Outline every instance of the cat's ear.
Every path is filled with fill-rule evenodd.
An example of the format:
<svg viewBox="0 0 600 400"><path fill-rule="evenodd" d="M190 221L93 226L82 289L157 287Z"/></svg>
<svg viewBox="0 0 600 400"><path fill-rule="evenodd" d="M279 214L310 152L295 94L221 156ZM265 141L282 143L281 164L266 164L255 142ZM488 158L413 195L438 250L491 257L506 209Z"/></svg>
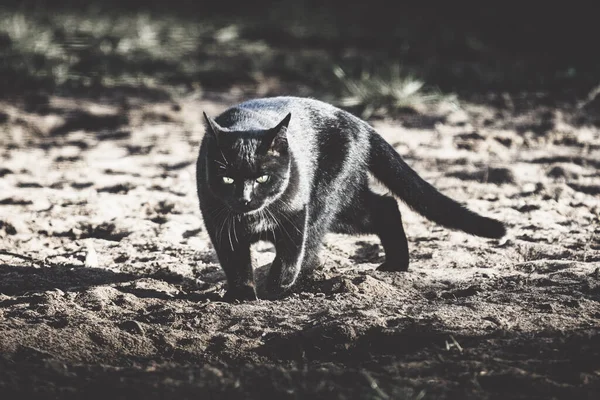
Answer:
<svg viewBox="0 0 600 400"><path fill-rule="evenodd" d="M268 130L261 144L260 149L264 152L271 152L274 154L278 154L287 153L287 132L289 124L291 117L291 113L288 113L283 119L282 121L277 124L274 128Z"/></svg>
<svg viewBox="0 0 600 400"><path fill-rule="evenodd" d="M291 119L291 112L287 114L283 119L276 127L271 130L273 130L277 132L284 131L283 134L286 131L289 125L289 123Z"/></svg>
<svg viewBox="0 0 600 400"><path fill-rule="evenodd" d="M222 129L215 121L204 112L203 113L206 123L206 133L212 136L216 141L218 145L219 139L220 134L221 136Z"/></svg>

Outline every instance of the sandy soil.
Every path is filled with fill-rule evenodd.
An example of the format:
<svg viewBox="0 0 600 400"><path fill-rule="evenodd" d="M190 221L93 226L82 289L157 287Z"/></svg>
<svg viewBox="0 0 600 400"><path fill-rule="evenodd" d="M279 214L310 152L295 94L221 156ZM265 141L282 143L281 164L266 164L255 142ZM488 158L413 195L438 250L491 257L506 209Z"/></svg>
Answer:
<svg viewBox="0 0 600 400"><path fill-rule="evenodd" d="M504 220L510 234L503 240L485 240L438 227L402 206L412 259L410 272L401 274L374 272L383 254L375 237L328 236L321 255L322 269L283 300L235 304L222 303L225 281L200 218L194 184L194 164L201 135L201 109L213 115L238 99L207 95L162 103L110 100L93 102L51 97L43 110L28 110L16 104L1 104L0 122L0 393L3 400L25 394L54 398L238 398L464 398L594 398L600 390L600 125L587 108L542 97L487 97L483 101L426 108L372 123L423 176L444 192L479 212ZM262 242L254 249L260 278L273 256L271 245Z"/></svg>

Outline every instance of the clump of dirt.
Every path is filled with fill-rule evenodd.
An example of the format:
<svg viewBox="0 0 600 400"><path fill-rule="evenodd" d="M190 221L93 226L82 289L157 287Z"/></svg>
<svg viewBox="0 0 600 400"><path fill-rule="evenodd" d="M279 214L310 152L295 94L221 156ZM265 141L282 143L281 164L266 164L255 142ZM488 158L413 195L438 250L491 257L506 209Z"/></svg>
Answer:
<svg viewBox="0 0 600 400"><path fill-rule="evenodd" d="M514 173L508 168L487 168L471 172L465 171L459 171L448 173L448 176L464 180L472 180L496 184L512 184L516 183Z"/></svg>

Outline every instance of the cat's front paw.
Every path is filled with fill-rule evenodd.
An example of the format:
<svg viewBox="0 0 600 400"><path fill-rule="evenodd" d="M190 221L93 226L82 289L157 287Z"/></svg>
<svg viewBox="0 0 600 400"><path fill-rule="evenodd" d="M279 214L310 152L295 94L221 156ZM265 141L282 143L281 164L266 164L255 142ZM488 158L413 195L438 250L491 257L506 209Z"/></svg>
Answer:
<svg viewBox="0 0 600 400"><path fill-rule="evenodd" d="M288 291L284 290L275 290L271 289L270 291L269 289L265 295L265 299L271 301L280 300L285 297L288 293Z"/></svg>
<svg viewBox="0 0 600 400"><path fill-rule="evenodd" d="M387 261L383 263L377 268L378 271L391 272L404 272L408 271L408 261L395 262L389 261Z"/></svg>
<svg viewBox="0 0 600 400"><path fill-rule="evenodd" d="M257 294L254 286L242 286L240 287L236 287L228 289L223 298L224 301L232 303L237 301L241 302L246 301L254 301L258 300Z"/></svg>
<svg viewBox="0 0 600 400"><path fill-rule="evenodd" d="M267 283L266 288L265 298L268 300L278 300L284 297L289 294L290 290L293 285L283 285L278 282L271 281Z"/></svg>

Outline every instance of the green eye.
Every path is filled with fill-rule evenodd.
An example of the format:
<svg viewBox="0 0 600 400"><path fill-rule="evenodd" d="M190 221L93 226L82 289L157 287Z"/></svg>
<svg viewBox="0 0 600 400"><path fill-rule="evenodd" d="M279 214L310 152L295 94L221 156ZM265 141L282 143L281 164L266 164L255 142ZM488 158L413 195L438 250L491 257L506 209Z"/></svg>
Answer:
<svg viewBox="0 0 600 400"><path fill-rule="evenodd" d="M269 175L265 175L258 177L256 180L256 182L261 183L261 184L266 183L269 179L270 178Z"/></svg>
<svg viewBox="0 0 600 400"><path fill-rule="evenodd" d="M225 176L223 177L222 178L224 183L230 185L228 184L232 184L234 181L235 180L229 177Z"/></svg>

